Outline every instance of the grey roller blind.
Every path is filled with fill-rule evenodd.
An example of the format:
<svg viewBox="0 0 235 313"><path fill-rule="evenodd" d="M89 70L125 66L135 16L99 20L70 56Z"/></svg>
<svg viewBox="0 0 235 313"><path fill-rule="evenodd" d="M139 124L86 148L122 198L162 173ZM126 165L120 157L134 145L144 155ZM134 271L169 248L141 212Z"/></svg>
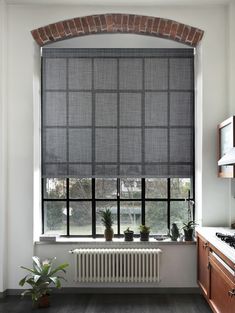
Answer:
<svg viewBox="0 0 235 313"><path fill-rule="evenodd" d="M42 53L42 177L189 177L193 175L194 163L194 56L193 49L49 49L43 48Z"/></svg>

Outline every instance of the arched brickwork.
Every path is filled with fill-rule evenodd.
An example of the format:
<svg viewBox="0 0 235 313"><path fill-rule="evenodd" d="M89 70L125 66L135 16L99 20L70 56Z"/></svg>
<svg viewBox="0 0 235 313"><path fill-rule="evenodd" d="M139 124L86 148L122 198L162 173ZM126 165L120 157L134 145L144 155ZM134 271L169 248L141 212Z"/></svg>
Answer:
<svg viewBox="0 0 235 313"><path fill-rule="evenodd" d="M169 39L194 47L196 47L199 42L202 38L204 32L200 29L187 25L172 20L156 17L127 14L112 14L108 14L92 15L91 16L79 17L47 25L31 31L32 35L37 43L41 46L54 42L76 37L93 34L106 33L129 33L153 36Z"/></svg>

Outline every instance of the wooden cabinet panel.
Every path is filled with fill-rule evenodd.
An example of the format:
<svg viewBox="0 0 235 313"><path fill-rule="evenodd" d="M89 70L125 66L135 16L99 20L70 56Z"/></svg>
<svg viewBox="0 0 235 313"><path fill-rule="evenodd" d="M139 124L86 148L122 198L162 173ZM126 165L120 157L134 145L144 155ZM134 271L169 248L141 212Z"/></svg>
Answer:
<svg viewBox="0 0 235 313"><path fill-rule="evenodd" d="M228 278L224 272L223 267L215 258L211 257L209 258L210 266L210 284L209 301L211 306L215 313L235 313L235 300L234 302L235 294L235 286L233 282Z"/></svg>
<svg viewBox="0 0 235 313"><path fill-rule="evenodd" d="M198 260L198 273L197 275L198 283L201 288L203 292L205 297L208 298L209 288L209 270L208 266L209 262L208 257L208 243L204 238L199 235L198 236L197 240Z"/></svg>

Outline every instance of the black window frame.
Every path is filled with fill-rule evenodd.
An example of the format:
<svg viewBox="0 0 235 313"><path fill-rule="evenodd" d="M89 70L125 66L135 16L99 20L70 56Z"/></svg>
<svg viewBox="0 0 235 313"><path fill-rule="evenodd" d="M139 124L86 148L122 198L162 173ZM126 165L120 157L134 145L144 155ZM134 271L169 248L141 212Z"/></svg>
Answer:
<svg viewBox="0 0 235 313"><path fill-rule="evenodd" d="M77 199L69 197L69 178L66 178L66 197L62 199L60 198L46 198L44 194L45 186L45 178L42 178L42 234L44 234L44 204L47 202L66 202L66 210L67 214L66 227L66 235L61 235L61 237L78 237L99 238L104 236L100 234L96 234L96 203L101 202L110 202L117 201L117 228L118 232L113 236L119 238L125 236L120 231L120 203L129 201L134 202L141 202L141 223L145 225L145 202L167 202L167 228L170 229L171 225L171 202L185 202L185 200L195 202L195 175L189 179L191 179L191 188L193 196L189 193L187 198L171 198L171 178L167 178L167 198L146 198L145 195L146 183L145 178L141 178L141 198L120 198L120 178L117 178L117 198L96 198L95 191L96 178L91 178L92 196L91 198L81 198ZM91 201L92 205L92 235L70 235L70 218L69 214L70 206L70 202L81 202L84 201ZM195 205L193 204L192 208L193 220L195 220ZM139 235L135 233L135 238ZM150 234L150 236L154 234Z"/></svg>

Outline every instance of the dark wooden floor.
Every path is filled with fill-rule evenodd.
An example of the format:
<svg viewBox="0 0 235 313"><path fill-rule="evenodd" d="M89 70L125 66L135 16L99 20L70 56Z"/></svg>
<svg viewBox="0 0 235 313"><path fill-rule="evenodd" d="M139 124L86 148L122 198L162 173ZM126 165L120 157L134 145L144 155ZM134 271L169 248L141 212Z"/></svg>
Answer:
<svg viewBox="0 0 235 313"><path fill-rule="evenodd" d="M27 313L31 312L50 313L128 313L211 313L211 311L203 297L199 294L187 295L139 295L113 295L109 294L91 295L57 295L59 294L51 296L51 307L46 309L32 309L31 302L27 299L20 300L20 297L14 296L9 296L0 300L0 313Z"/></svg>

